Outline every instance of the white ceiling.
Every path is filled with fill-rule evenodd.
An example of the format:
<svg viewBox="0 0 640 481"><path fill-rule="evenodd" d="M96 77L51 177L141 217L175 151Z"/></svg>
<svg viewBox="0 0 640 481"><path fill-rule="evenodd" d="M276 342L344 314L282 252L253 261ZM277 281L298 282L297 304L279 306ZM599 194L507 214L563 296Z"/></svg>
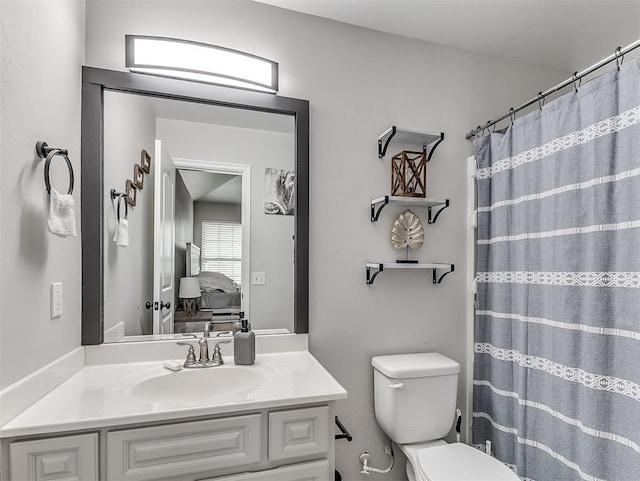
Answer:
<svg viewBox="0 0 640 481"><path fill-rule="evenodd" d="M186 187L193 202L197 202L195 201L231 204L241 204L242 198L242 177L239 175L233 175L192 170L180 169L178 171Z"/></svg>
<svg viewBox="0 0 640 481"><path fill-rule="evenodd" d="M640 38L640 0L257 0L259 2L386 32L531 64L568 72L582 69L613 53L617 46L625 46Z"/></svg>

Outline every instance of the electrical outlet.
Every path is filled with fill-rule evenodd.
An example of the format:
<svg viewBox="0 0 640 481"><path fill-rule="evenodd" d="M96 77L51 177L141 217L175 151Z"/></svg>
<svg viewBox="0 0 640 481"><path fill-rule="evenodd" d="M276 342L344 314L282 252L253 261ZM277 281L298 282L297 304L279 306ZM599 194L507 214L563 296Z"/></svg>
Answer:
<svg viewBox="0 0 640 481"><path fill-rule="evenodd" d="M255 285L265 285L266 283L266 276L265 272L253 272L252 275L252 284Z"/></svg>
<svg viewBox="0 0 640 481"><path fill-rule="evenodd" d="M61 282L51 284L50 301L50 317L53 319L61 316L63 312L63 286Z"/></svg>

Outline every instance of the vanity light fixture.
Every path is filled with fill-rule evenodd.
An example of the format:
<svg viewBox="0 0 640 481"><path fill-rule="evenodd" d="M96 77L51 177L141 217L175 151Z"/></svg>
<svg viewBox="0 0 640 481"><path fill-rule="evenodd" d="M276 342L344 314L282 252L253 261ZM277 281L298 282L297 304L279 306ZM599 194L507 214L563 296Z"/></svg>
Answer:
<svg viewBox="0 0 640 481"><path fill-rule="evenodd" d="M125 35L125 45L126 67L132 72L180 79L272 93L276 93L278 89L278 63L258 56L227 48L188 40L151 36Z"/></svg>

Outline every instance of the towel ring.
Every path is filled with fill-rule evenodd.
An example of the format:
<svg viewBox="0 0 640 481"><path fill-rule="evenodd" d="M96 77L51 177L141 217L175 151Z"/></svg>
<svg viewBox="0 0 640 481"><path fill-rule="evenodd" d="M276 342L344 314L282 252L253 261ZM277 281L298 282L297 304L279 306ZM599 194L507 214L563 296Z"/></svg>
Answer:
<svg viewBox="0 0 640 481"><path fill-rule="evenodd" d="M128 219L128 202L126 202L126 197L127 197L126 193L118 192L114 189L111 189L110 194L111 199L114 200L117 198L117 206L116 213L118 223L121 219L120 210L121 201L125 199L125 212L124 219Z"/></svg>
<svg viewBox="0 0 640 481"><path fill-rule="evenodd" d="M118 193L117 208L117 218L118 222L121 220L120 209L121 204L124 199L125 210L124 219L128 219L128 204L126 201L126 194L122 193L120 193L119 195Z"/></svg>
<svg viewBox="0 0 640 481"><path fill-rule="evenodd" d="M36 152L41 159L45 157L44 179L47 192L50 196L51 192L50 175L50 165L53 158L57 155L63 156L67 164L69 175L69 186L67 194L72 194L74 186L74 173L72 165L68 155L68 151L65 149L54 148L48 147L47 143L43 141L38 141L36 144Z"/></svg>

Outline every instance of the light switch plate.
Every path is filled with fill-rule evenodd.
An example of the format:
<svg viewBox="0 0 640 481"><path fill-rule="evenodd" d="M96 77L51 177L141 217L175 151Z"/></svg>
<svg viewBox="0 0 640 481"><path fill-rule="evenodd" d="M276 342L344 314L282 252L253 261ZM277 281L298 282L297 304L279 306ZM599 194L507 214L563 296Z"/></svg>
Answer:
<svg viewBox="0 0 640 481"><path fill-rule="evenodd" d="M266 283L266 276L265 272L253 272L252 275L252 285L265 285Z"/></svg>
<svg viewBox="0 0 640 481"><path fill-rule="evenodd" d="M51 284L50 301L50 317L53 319L61 316L63 312L63 286L61 282Z"/></svg>

